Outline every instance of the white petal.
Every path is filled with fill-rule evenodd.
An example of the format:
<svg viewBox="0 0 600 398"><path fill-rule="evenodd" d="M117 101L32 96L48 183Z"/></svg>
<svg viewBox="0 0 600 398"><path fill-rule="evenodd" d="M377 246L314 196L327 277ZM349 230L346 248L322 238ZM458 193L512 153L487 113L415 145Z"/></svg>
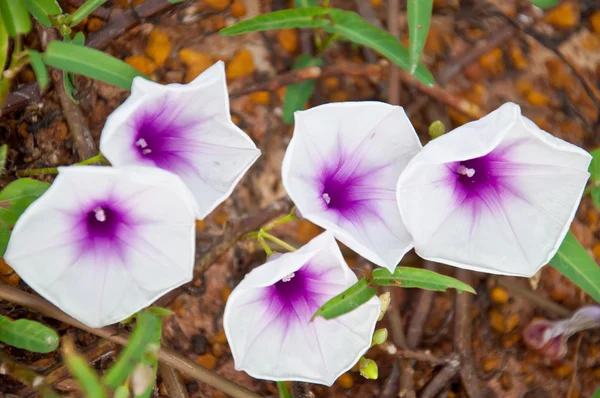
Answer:
<svg viewBox="0 0 600 398"><path fill-rule="evenodd" d="M165 169L180 176L194 195L197 205L196 218L203 218L229 196L241 178L259 156L260 152L250 138L231 121L225 75L223 62L217 62L188 85L172 84L164 86L142 79L135 78L131 96L109 116L103 130L100 145L101 151L114 166L133 165L153 166Z"/></svg>
<svg viewBox="0 0 600 398"><path fill-rule="evenodd" d="M283 183L288 193L304 217L318 225L333 232L337 238L362 256L379 265L393 270L406 252L412 248L412 240L397 210L394 188L400 174L408 162L421 148L420 142L402 108L375 102L356 102L323 105L303 112L297 112L295 132L286 152L282 169Z"/></svg>
<svg viewBox="0 0 600 398"><path fill-rule="evenodd" d="M121 168L82 166L59 168L59 175L45 194L31 205L19 219L13 231L4 258L34 290L67 313L91 327L101 327L124 319L150 304L168 291L191 280L193 271L195 243L194 201L185 185L173 174L154 168ZM104 222L116 225L110 232L90 231L88 217L93 217L96 211L107 212L102 220L92 221L96 227L103 228Z"/></svg>
<svg viewBox="0 0 600 398"><path fill-rule="evenodd" d="M315 311L330 298L338 294L356 282L356 278L345 262L331 232L325 232L297 251L283 255L251 271L233 291L227 302L224 317L224 326L236 365L236 369L245 371L255 378L281 381L288 380L304 381L330 385L343 373L352 367L369 347L379 311L379 299L375 297L367 303L350 313L331 321L318 318L311 322L310 319ZM280 301L269 297L274 286L284 289L289 287L290 301ZM301 283L303 293L296 295L291 293L295 282Z"/></svg>
<svg viewBox="0 0 600 398"><path fill-rule="evenodd" d="M398 181L397 193L400 210L407 227L414 239L416 252L424 258L464 268L491 273L522 276L532 276L553 257L567 232L578 205L589 174L587 170L591 157L588 153L539 129L534 123L522 116L517 105L509 103L476 122L469 123L429 143L408 165ZM473 185L479 188L466 190L458 183L456 171L460 160L473 165L473 158L485 159L484 163L491 170L483 185ZM470 178L481 178L474 166ZM478 172L488 172L485 165Z"/></svg>

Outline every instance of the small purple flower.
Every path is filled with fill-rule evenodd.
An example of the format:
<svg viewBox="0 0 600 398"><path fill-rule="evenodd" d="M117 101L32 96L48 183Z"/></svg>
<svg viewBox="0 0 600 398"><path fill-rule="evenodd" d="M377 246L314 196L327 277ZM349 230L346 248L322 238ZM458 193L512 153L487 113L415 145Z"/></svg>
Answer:
<svg viewBox="0 0 600 398"><path fill-rule="evenodd" d="M194 201L188 190L178 177L160 169L144 167L129 167L121 168L86 166L60 167L58 176L46 193L29 207L19 219L13 231L4 257L6 261L34 290L67 313L91 327L101 327L124 319L145 307L170 290L191 280L193 271L195 244Z"/></svg>
<svg viewBox="0 0 600 398"><path fill-rule="evenodd" d="M352 312L329 321L322 318L311 319L314 313L327 301L358 281L348 267L331 232L325 232L295 252L284 254L251 271L233 291L227 302L224 317L224 327L237 370L243 370L255 378L279 381L292 380L331 385L335 379L354 365L370 346L380 309L379 299L375 297Z"/></svg>
<svg viewBox="0 0 600 398"><path fill-rule="evenodd" d="M406 252L412 248L412 239L405 227L396 204L395 187L400 174L410 159L420 151L421 145L408 118L401 107L375 102L350 102L324 105L295 114L296 122L294 135L286 152L282 168L283 184L303 217L332 232L342 242L362 256L379 265L393 270Z"/></svg>
<svg viewBox="0 0 600 398"><path fill-rule="evenodd" d="M591 156L582 149L555 137L540 129L530 120L522 116L518 104L508 103L481 119L464 125L430 142L408 165L398 181L397 194L401 214L408 230L413 235L416 252L425 259L483 272L531 277L553 257L565 236L572 221L589 175L587 171Z"/></svg>
<svg viewBox="0 0 600 398"><path fill-rule="evenodd" d="M258 157L260 152L250 138L232 122L223 63L219 61L187 85L171 84L165 86L140 78L134 79L131 96L109 116L103 130L100 145L101 151L113 166L134 165L152 166L167 170L180 176L191 191L197 202L196 217L202 219L230 195L238 182Z"/></svg>

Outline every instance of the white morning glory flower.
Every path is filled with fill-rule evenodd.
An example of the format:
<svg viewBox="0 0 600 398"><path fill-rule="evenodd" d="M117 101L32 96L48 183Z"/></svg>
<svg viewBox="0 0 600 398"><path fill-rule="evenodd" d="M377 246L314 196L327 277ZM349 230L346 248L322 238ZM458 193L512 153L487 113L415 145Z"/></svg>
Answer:
<svg viewBox="0 0 600 398"><path fill-rule="evenodd" d="M566 234L577 208L589 174L587 170L591 157L587 152L540 129L530 120L522 116L518 104L508 103L479 120L466 124L428 143L418 155L413 158L399 179L397 193L400 210L404 221L414 239L416 252L426 259L482 272L531 277L553 257Z"/></svg>
<svg viewBox="0 0 600 398"><path fill-rule="evenodd" d="M352 312L331 320L320 318L311 319L314 313L327 301L357 282L357 278L348 267L331 232L325 232L295 252L284 254L251 271L233 291L227 302L224 317L224 327L237 370L243 370L253 377L277 381L302 381L330 385L343 373L352 367L370 346L380 307L379 299L375 297Z"/></svg>
<svg viewBox="0 0 600 398"><path fill-rule="evenodd" d="M282 168L283 184L303 217L332 232L342 242L365 258L392 271L406 252L412 248L412 239L405 227L396 204L395 187L400 174L410 159L421 150L421 144L411 124L402 108L379 102L348 102L323 105L309 110L295 113L295 132L285 154Z"/></svg>
<svg viewBox="0 0 600 398"><path fill-rule="evenodd" d="M90 327L101 327L124 319L150 304L168 291L191 280L193 271L195 247L194 201L188 190L178 177L160 169L144 167L119 168L87 166L59 167L59 174L47 192L27 209L19 219L13 231L4 257L7 263L38 293L67 313Z"/></svg>
<svg viewBox="0 0 600 398"><path fill-rule="evenodd" d="M101 136L100 150L113 166L136 165L155 166L177 174L192 192L197 202L196 217L202 219L230 195L238 182L258 157L260 152L250 138L231 121L224 66L220 60L187 85L171 84L164 86L138 77L134 79L130 97L108 117Z"/></svg>

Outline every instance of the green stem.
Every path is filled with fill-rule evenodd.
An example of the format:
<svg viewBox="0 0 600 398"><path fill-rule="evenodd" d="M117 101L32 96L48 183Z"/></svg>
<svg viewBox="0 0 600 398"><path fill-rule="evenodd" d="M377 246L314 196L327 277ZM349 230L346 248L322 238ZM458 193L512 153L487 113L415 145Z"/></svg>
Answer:
<svg viewBox="0 0 600 398"><path fill-rule="evenodd" d="M282 398L293 398L293 397L288 388L285 382L281 381L276 381L279 393L279 397Z"/></svg>
<svg viewBox="0 0 600 398"><path fill-rule="evenodd" d="M16 172L16 176L20 178L21 177L40 175L53 174L58 174L58 169L55 167L50 167L48 168L31 169L25 170L20 170Z"/></svg>
<svg viewBox="0 0 600 398"><path fill-rule="evenodd" d="M290 245L284 241L266 232L262 231L261 232L260 236L263 237L280 246L291 252L296 251L296 248Z"/></svg>
<svg viewBox="0 0 600 398"><path fill-rule="evenodd" d="M55 167L47 167L49 168L30 169L24 170L20 170L16 172L16 176L20 178L21 177L40 175L54 174L58 174L58 169ZM103 163L107 163L106 158L100 153L93 157L80 162L73 164L76 165L88 165L100 162Z"/></svg>
<svg viewBox="0 0 600 398"><path fill-rule="evenodd" d="M99 153L99 154L93 157L80 162L76 163L76 165L87 165L96 163L100 162L102 163L106 163L107 161L103 154L101 153Z"/></svg>
<svg viewBox="0 0 600 398"><path fill-rule="evenodd" d="M593 184L588 185L585 189L583 193L583 197L584 196L591 194L592 190L595 188L595 184L591 183Z"/></svg>
<svg viewBox="0 0 600 398"><path fill-rule="evenodd" d="M258 238L257 237L259 243L260 243L267 255L268 256L270 256L273 252L271 248L268 245L263 237L259 235Z"/></svg>
<svg viewBox="0 0 600 398"><path fill-rule="evenodd" d="M296 215L295 214L296 209L297 208L293 207L289 214L281 218L271 222L264 226L261 230L266 231L267 231L275 227L286 223L290 221L296 220L298 219Z"/></svg>

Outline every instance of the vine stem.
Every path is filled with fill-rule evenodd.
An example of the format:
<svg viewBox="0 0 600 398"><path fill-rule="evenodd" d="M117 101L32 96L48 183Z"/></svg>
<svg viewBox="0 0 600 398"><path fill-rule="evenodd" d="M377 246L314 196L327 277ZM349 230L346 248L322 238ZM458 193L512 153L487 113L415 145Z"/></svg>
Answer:
<svg viewBox="0 0 600 398"><path fill-rule="evenodd" d="M16 172L16 176L20 178L21 177L40 175L58 174L58 167L49 167L47 168L30 169L24 170L20 170ZM88 165L100 162L107 163L107 159L105 158L103 154L99 153L99 154L90 158L74 164L75 165Z"/></svg>
<svg viewBox="0 0 600 398"><path fill-rule="evenodd" d="M272 242L282 247L291 252L296 251L297 249L286 242L262 230L259 236L271 241Z"/></svg>

